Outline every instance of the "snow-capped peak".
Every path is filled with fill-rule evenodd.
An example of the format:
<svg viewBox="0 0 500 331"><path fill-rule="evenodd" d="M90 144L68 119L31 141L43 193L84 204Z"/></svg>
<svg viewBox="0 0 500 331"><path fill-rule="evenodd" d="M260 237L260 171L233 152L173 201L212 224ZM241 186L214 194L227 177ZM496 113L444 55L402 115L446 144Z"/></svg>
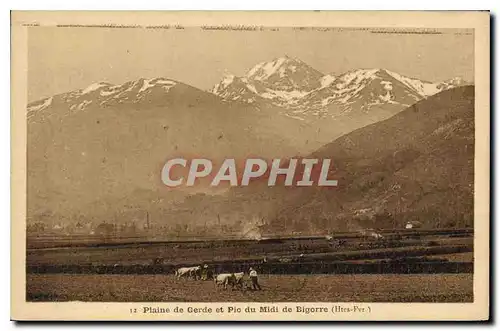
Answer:
<svg viewBox="0 0 500 331"><path fill-rule="evenodd" d="M286 56L282 56L268 62L262 62L256 65L245 74L245 78L251 81L265 81L272 77L276 77L278 79L299 73L303 73L308 72L313 75L321 76L323 75L299 59Z"/></svg>
<svg viewBox="0 0 500 331"><path fill-rule="evenodd" d="M287 56L283 56L274 59L268 62L261 62L246 72L245 76L239 77L232 75L227 75L217 84L211 90L211 92L229 101L239 101L253 103L259 100L266 99L277 105L285 107L294 105L302 98L312 91L321 87L320 80L324 75L302 61L298 59ZM325 84L328 83L325 79Z"/></svg>
<svg viewBox="0 0 500 331"><path fill-rule="evenodd" d="M90 85L81 91L81 94L87 94L97 90L104 87L108 86L112 85L111 84L103 82L98 82L100 83L94 83Z"/></svg>
<svg viewBox="0 0 500 331"><path fill-rule="evenodd" d="M141 88L139 89L139 93L144 92L149 89L153 87L160 86L167 90L168 91L169 89L177 84L175 81L170 80L162 78L157 78L153 79L144 79Z"/></svg>
<svg viewBox="0 0 500 331"><path fill-rule="evenodd" d="M29 105L27 111L27 116L28 118L32 116L35 113L44 109L48 107L52 104L53 98L54 97L48 97L50 98L43 99Z"/></svg>
<svg viewBox="0 0 500 331"><path fill-rule="evenodd" d="M376 73L381 69L359 69L357 70L350 71L338 77L338 78L335 82L335 86L339 89L346 88L348 86L357 85L361 84L364 80L376 78Z"/></svg>
<svg viewBox="0 0 500 331"><path fill-rule="evenodd" d="M391 76L405 85L410 89L416 92L420 95L425 98L447 89L465 84L465 82L462 78L458 77L448 80L441 82L434 83L414 78L411 78L388 70L384 70Z"/></svg>
<svg viewBox="0 0 500 331"><path fill-rule="evenodd" d="M460 77L454 77L454 78L447 80L437 84L437 88L441 90L446 89L453 87L465 85L468 83L462 78Z"/></svg>
<svg viewBox="0 0 500 331"><path fill-rule="evenodd" d="M329 86L335 81L336 77L333 75L328 74L324 76L320 79L321 87L322 88L324 88Z"/></svg>
<svg viewBox="0 0 500 331"><path fill-rule="evenodd" d="M178 84L176 81L163 78L155 78L153 79L140 79L135 81L131 81L120 85L113 85L109 83L101 82L92 84L82 89L58 95L38 101L30 103L27 108L28 114L30 118L41 111L55 104L60 111L65 115L81 111L90 107L103 107L120 104L142 102L142 100L155 100L159 102L164 98L164 93L169 91L170 89ZM151 93L154 87L155 93Z"/></svg>
<svg viewBox="0 0 500 331"><path fill-rule="evenodd" d="M217 84L212 88L210 92L217 94L217 92L226 88L235 80L235 76L231 74L225 74L221 82Z"/></svg>
<svg viewBox="0 0 500 331"><path fill-rule="evenodd" d="M461 77L455 77L453 78L445 81L442 83L448 83L456 85L461 85L466 83L466 81Z"/></svg>
<svg viewBox="0 0 500 331"><path fill-rule="evenodd" d="M286 57L281 57L269 62L263 62L258 64L251 69L247 72L246 77L250 79L260 81L264 80L268 78L277 72L283 64L287 62L288 58ZM283 74L283 71L280 71L280 74Z"/></svg>

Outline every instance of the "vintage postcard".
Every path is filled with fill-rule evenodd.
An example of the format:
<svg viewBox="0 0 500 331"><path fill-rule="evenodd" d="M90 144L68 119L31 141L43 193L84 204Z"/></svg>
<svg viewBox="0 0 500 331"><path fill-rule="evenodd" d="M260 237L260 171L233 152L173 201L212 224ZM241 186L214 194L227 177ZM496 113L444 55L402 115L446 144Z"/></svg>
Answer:
<svg viewBox="0 0 500 331"><path fill-rule="evenodd" d="M489 320L489 197L490 51L489 12L112 12L12 11L12 320L262 320L374 320Z"/></svg>

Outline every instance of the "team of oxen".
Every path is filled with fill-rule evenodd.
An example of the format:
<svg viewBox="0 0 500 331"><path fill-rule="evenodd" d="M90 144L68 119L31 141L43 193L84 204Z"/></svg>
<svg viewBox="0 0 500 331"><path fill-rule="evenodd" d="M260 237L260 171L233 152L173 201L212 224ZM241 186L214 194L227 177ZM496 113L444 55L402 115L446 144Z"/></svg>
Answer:
<svg viewBox="0 0 500 331"><path fill-rule="evenodd" d="M213 280L215 285L217 288L222 287L226 290L229 285L233 289L238 288L244 290L250 287L250 286L246 284L244 277L245 273L244 272L232 273L223 273L215 274L215 272L206 265L202 266L182 267L176 270L175 273L176 278L179 279L183 278L197 280Z"/></svg>

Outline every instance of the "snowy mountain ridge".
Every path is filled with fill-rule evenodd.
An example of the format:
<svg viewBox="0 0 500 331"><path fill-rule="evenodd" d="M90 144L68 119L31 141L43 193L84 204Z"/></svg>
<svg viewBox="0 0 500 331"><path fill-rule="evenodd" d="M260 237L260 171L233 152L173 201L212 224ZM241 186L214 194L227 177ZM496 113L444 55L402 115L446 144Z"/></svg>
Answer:
<svg viewBox="0 0 500 331"><path fill-rule="evenodd" d="M269 61L260 63L249 69L242 78L232 74L227 74L208 92L228 103L243 103L259 109L269 107L278 107L278 111L288 117L299 120L323 118L327 117L336 118L360 111L368 114L371 110L384 108L384 113L392 114L420 100L447 89L467 84L464 80L459 77L440 82L430 82L405 76L389 70L373 68L367 69L355 69L339 75L324 74L299 59L285 56ZM174 80L164 78L142 79L115 85L103 82L94 83L82 89L57 95L33 102L28 105L28 120L39 113L49 117L60 115L64 116L85 110L90 107L101 108L120 105L163 104L168 98L169 91L176 86L188 87L190 86ZM44 109L55 108L56 112L49 111L45 114Z"/></svg>
<svg viewBox="0 0 500 331"><path fill-rule="evenodd" d="M252 103L258 102L280 107L289 110L288 114L309 114L335 117L342 113L349 112L353 106L368 111L372 106L389 105L397 105L405 107L444 90L467 84L464 80L458 77L442 82L431 82L409 77L384 69L374 68L352 70L341 75L323 74L301 60L285 56L266 62L262 62L253 67L242 77L228 75L209 91L229 102L234 101Z"/></svg>
<svg viewBox="0 0 500 331"><path fill-rule="evenodd" d="M29 104L27 110L27 114L28 120L51 106L65 106L61 108L67 109L70 114L71 113L84 110L93 104L102 107L124 103L137 103L150 97L157 92L162 92L159 94L164 94L179 83L173 80L162 78L156 78L154 79L141 79L134 81L130 81L120 85L114 85L109 83L103 82L94 83L82 89L49 97ZM47 114L48 117L54 114Z"/></svg>

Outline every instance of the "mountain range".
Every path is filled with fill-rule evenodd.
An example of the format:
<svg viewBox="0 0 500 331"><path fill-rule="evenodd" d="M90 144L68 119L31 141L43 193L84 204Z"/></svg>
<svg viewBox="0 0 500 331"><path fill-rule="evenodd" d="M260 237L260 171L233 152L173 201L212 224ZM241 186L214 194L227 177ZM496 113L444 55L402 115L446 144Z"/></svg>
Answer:
<svg viewBox="0 0 500 331"><path fill-rule="evenodd" d="M252 212L260 208L274 214L278 205L286 205L291 197L287 192L287 198L254 189L213 192L190 190L168 190L160 182L160 172L165 160L175 157L209 157L215 164L228 157L243 159L250 156L269 158L286 158L314 153L340 137L371 124L381 122L418 102L433 102L433 96L467 83L460 79L432 83L410 78L382 69L360 69L339 75L323 74L300 60L284 56L252 67L244 77L227 76L210 91L204 91L178 81L165 78L141 79L118 85L100 82L83 89L57 95L31 103L27 106L28 128L28 219L58 222L84 217L96 220L126 221L147 209L160 220L166 213L185 222L198 222L200 215L221 215L223 221L232 222L240 213L253 217ZM267 209L263 206L269 201L276 201ZM401 130L411 124L401 121ZM258 200L254 196L264 196L270 200Z"/></svg>
<svg viewBox="0 0 500 331"><path fill-rule="evenodd" d="M465 81L458 77L446 81L433 83L409 77L384 69L357 69L339 75L323 74L302 61L297 59L286 56L267 62L260 63L250 69L242 78L227 74L221 81L212 88L211 92L230 102L236 101L263 106L269 104L284 108L287 116L303 119L309 119L329 117L336 118L344 116L349 116L355 111L370 112L377 108L384 107L401 109L411 105L420 100L452 87L466 85Z"/></svg>

